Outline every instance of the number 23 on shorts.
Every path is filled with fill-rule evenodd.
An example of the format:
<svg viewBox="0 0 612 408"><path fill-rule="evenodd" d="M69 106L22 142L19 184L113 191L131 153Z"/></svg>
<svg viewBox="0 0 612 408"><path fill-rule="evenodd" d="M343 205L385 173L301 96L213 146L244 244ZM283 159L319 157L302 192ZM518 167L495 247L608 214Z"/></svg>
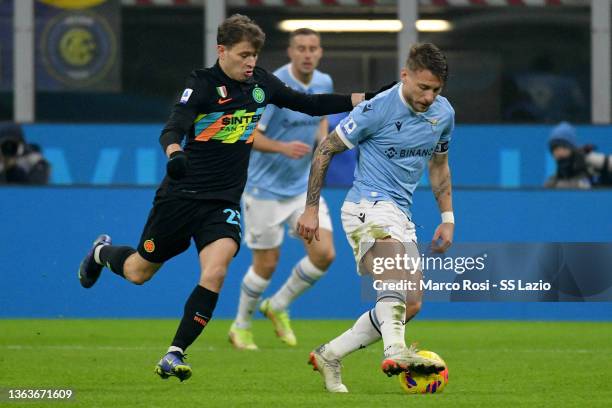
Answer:
<svg viewBox="0 0 612 408"><path fill-rule="evenodd" d="M229 214L226 220L227 223L236 225L240 225L240 212L232 209L227 209L223 210L224 215L225 214Z"/></svg>

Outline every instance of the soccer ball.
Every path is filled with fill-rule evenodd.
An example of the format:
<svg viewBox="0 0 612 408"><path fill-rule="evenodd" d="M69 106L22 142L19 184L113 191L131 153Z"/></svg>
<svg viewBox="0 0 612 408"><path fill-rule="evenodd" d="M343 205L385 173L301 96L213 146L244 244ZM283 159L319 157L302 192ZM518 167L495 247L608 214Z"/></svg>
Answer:
<svg viewBox="0 0 612 408"><path fill-rule="evenodd" d="M448 382L448 366L442 372L426 375L425 374L411 373L407 371L403 372L399 375L399 379L401 387L407 394L417 394L438 393L442 392ZM446 366L446 365L439 355L431 351L422 350L417 353L424 357L440 361Z"/></svg>

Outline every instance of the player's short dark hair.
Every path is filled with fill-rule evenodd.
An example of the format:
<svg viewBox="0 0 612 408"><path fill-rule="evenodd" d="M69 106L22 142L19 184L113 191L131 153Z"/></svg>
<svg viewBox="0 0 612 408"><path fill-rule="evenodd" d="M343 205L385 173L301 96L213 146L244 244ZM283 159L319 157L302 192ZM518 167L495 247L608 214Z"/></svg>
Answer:
<svg viewBox="0 0 612 408"><path fill-rule="evenodd" d="M263 46L265 41L265 34L263 31L253 20L246 16L239 14L234 14L222 22L219 26L217 32L217 44L230 48L242 41L249 41L254 48L259 53Z"/></svg>
<svg viewBox="0 0 612 408"><path fill-rule="evenodd" d="M308 28L298 28L290 33L289 38L289 45L291 45L293 40L296 36L303 35L315 35L320 40L321 36L320 33L312 29Z"/></svg>
<svg viewBox="0 0 612 408"><path fill-rule="evenodd" d="M448 67L446 57L436 45L430 43L414 44L410 50L409 55L406 62L406 66L412 71L427 69L444 83L446 83L448 76Z"/></svg>

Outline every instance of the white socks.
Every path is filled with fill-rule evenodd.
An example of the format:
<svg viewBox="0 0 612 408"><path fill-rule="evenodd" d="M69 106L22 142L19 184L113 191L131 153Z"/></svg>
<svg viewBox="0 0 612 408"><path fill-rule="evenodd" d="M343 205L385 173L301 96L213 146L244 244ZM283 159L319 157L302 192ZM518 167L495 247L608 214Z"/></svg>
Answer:
<svg viewBox="0 0 612 408"><path fill-rule="evenodd" d="M270 299L272 309L277 310L285 310L293 300L307 289L311 287L325 272L314 266L308 257L304 257L293 268L291 274L283 286ZM250 266L242 282L238 310L235 322L236 327L244 329L250 328L251 325L252 315L255 310L261 295L269 285L270 281L263 278L256 274L252 266Z"/></svg>
<svg viewBox="0 0 612 408"><path fill-rule="evenodd" d="M387 297L382 300L377 301L375 308L377 318L380 325L380 329L384 344L385 355L392 345L396 345L399 344L405 346L405 314L406 310L405 301L389 297Z"/></svg>
<svg viewBox="0 0 612 408"><path fill-rule="evenodd" d="M366 312L360 316L352 327L336 338L327 343L325 348L324 357L328 359L341 359L354 351L365 347L379 340L381 335L378 329L378 323L374 309Z"/></svg>
<svg viewBox="0 0 612 408"><path fill-rule="evenodd" d="M299 261L293 268L290 276L286 282L270 300L272 309L277 310L285 310L293 300L307 289L311 287L318 279L324 275L325 271L316 267L306 256Z"/></svg>
<svg viewBox="0 0 612 408"><path fill-rule="evenodd" d="M263 278L256 274L252 266L250 266L242 282L238 310L235 321L235 325L239 328L245 329L250 327L252 316L261 295L269 285L270 281Z"/></svg>
<svg viewBox="0 0 612 408"><path fill-rule="evenodd" d="M361 315L351 328L325 345L324 357L328 359L341 359L356 350L364 348L383 337L385 356L389 352L394 353L405 347L405 338L404 340L405 328L404 322L405 316L405 302L398 299L385 297L383 301L376 302L376 307Z"/></svg>

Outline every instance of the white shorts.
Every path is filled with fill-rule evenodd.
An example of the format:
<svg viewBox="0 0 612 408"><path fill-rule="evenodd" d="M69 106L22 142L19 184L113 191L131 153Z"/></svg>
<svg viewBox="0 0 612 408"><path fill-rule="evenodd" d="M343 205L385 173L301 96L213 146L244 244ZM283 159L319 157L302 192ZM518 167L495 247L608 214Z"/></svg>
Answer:
<svg viewBox="0 0 612 408"><path fill-rule="evenodd" d="M357 266L361 260L362 256L374 245L376 239L391 238L403 243L417 243L415 225L408 218L394 203L387 201L373 201L361 200L359 204L345 201L341 210L342 223L347 239L353 250Z"/></svg>
<svg viewBox="0 0 612 408"><path fill-rule="evenodd" d="M245 242L250 249L270 249L278 247L282 244L284 235L284 226L286 223L290 236L297 237L295 229L299 216L303 213L306 201L306 193L284 200L259 199L244 192L243 197L243 212L245 228ZM319 208L319 229L333 230L328 208L325 201L321 196Z"/></svg>

